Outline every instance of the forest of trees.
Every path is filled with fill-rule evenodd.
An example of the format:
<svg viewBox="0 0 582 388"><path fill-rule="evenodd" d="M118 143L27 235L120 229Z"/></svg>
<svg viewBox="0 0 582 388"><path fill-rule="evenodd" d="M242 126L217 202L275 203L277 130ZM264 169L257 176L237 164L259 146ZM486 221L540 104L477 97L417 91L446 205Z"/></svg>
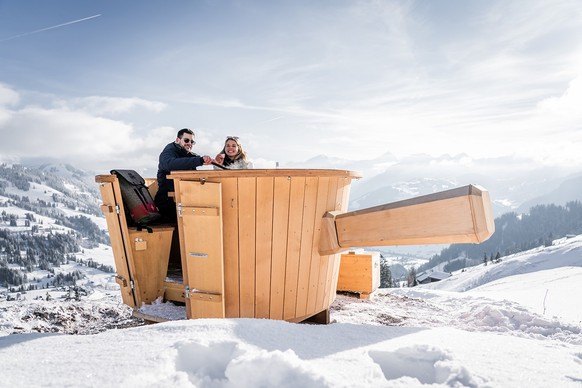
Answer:
<svg viewBox="0 0 582 388"><path fill-rule="evenodd" d="M571 234L575 235L582 234L582 203L578 201L572 201L563 206L558 206L553 204L533 206L527 214L507 213L495 219L495 232L488 240L478 244L454 244L442 250L440 254L433 256L430 261L417 269L419 273L445 262L451 262L445 270L448 272L484 262L485 258L491 261L499 260L501 257L541 246L550 246L553 240Z"/></svg>
<svg viewBox="0 0 582 388"><path fill-rule="evenodd" d="M58 287L66 285L75 285L76 281L82 277L82 272L76 270L72 272L55 271L55 268L71 261L106 272L114 272L114 268L88 260L77 259L75 254L83 249L96 247L100 243L109 244L110 240L106 231L102 230L88 217L83 215L69 216L68 209L100 217L98 192L94 186L83 181L85 173L70 166L64 167L72 177L72 183L59 176L57 168L44 166L37 169L16 165L0 164L0 195L8 199L0 202L0 224L11 227L25 227L12 230L10 228L0 229L0 285L11 290L24 291L40 287ZM31 200L27 195L18 195L8 188L14 187L21 192L33 191L40 185L44 186L44 199ZM42 216L54 219L54 224L72 229L68 232L53 231L54 225L45 225L37 219ZM37 270L48 271L46 279L41 282L31 278L30 273ZM25 216L7 213L9 206L20 208L28 212ZM36 197L33 193L31 199Z"/></svg>
<svg viewBox="0 0 582 388"><path fill-rule="evenodd" d="M17 233L12 233L6 229L0 229L0 285L7 288L11 286L19 286L28 282L27 273L37 270L44 270L54 274L54 268L73 260L83 265L98 269L105 272L114 272L113 267L99 264L92 261L77 260L74 253L82 251L81 243L85 242L83 234L77 232L63 233L49 233L41 234L30 231ZM58 285L69 284L70 279L62 274L57 274L50 284ZM76 217L70 217L72 224L84 225L88 222L97 228L88 218L81 220Z"/></svg>

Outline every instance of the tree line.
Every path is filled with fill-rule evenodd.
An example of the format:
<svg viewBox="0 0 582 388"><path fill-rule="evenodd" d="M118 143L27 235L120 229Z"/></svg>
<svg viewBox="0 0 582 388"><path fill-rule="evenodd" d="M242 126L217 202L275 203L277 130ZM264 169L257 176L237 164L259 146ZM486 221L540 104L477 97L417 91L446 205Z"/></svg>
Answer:
<svg viewBox="0 0 582 388"><path fill-rule="evenodd" d="M578 201L572 201L563 206L553 204L533 206L527 214L518 214L514 212L507 213L495 219L495 231L489 239L479 244L453 244L443 250L417 269L419 273L445 262L450 262L447 272L460 269L483 262L487 260L493 261L498 260L502 257L538 247L551 245L553 240L564 237L571 234L575 235L582 234L582 203Z"/></svg>
<svg viewBox="0 0 582 388"><path fill-rule="evenodd" d="M54 268L72 261L106 272L114 272L113 267L96 263L91 260L86 261L76 258L75 253L83 250L79 242L84 238L77 232L36 234L30 233L11 233L5 229L0 229L0 285L5 287L22 285L28 281L27 274L35 270L43 270L55 274ZM61 284L58 278L52 281L57 285Z"/></svg>

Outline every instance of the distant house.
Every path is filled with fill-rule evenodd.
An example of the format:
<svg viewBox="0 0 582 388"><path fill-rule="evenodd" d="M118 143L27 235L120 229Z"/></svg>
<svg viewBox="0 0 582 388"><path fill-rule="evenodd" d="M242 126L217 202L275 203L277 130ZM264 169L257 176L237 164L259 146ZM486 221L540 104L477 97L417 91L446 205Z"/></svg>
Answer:
<svg viewBox="0 0 582 388"><path fill-rule="evenodd" d="M449 273L438 271L434 271L429 273L424 272L420 274L417 276L417 280L418 284L425 284L439 281L447 278L451 276L453 276Z"/></svg>

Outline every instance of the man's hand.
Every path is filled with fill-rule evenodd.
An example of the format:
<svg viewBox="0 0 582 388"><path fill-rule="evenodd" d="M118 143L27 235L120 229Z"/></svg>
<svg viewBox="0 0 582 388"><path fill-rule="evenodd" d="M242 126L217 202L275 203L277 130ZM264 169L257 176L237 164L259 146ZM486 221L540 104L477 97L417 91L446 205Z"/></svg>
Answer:
<svg viewBox="0 0 582 388"><path fill-rule="evenodd" d="M225 159L225 155L223 154L218 154L215 158L216 163L223 165L221 164L223 164Z"/></svg>
<svg viewBox="0 0 582 388"><path fill-rule="evenodd" d="M212 163L213 159L209 156L208 155L204 155L203 157L202 155L203 163L204 165L208 165Z"/></svg>

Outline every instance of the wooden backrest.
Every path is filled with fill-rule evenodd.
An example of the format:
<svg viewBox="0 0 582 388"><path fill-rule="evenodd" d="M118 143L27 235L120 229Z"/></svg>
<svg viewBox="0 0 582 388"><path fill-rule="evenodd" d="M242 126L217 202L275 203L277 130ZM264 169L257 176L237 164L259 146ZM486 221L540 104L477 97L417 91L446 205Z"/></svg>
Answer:
<svg viewBox="0 0 582 388"><path fill-rule="evenodd" d="M155 196L158 190L158 183L156 178L144 178L146 187L147 187L153 199Z"/></svg>

